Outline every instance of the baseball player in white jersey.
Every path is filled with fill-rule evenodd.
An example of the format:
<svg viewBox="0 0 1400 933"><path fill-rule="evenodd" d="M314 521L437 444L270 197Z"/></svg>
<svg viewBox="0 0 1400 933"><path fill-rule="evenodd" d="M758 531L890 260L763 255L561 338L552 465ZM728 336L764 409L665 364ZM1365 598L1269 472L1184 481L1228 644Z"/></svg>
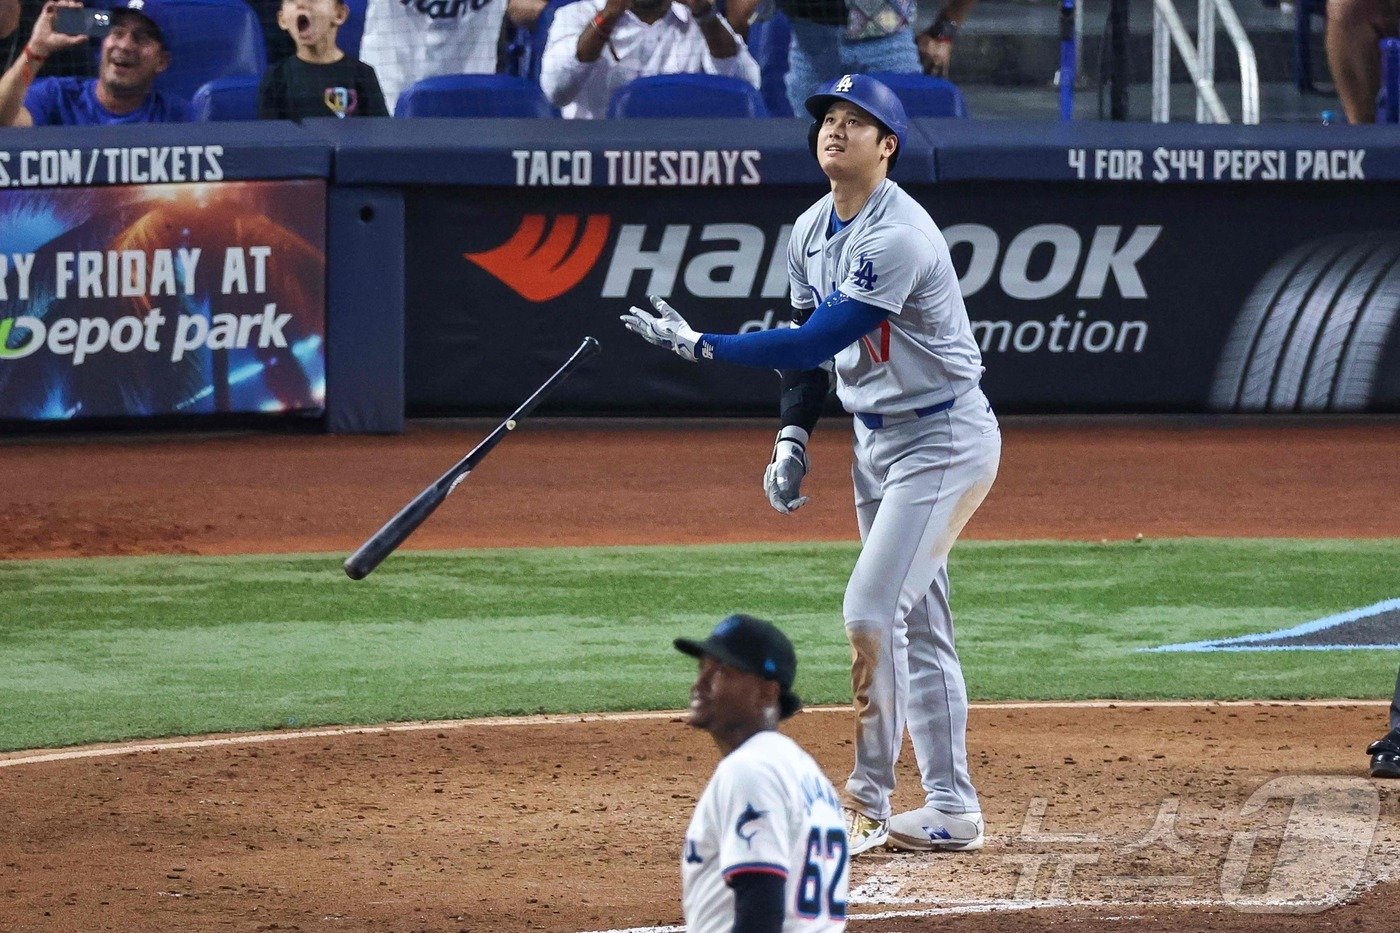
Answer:
<svg viewBox="0 0 1400 933"><path fill-rule="evenodd" d="M394 112L398 96L412 83L430 77L452 74L491 74L497 72L497 49L507 0L368 0L359 58L375 69L390 115Z"/></svg>
<svg viewBox="0 0 1400 933"><path fill-rule="evenodd" d="M783 378L782 425L764 481L773 508L788 513L804 504L799 485L808 467L805 447L830 385L820 365L833 356L838 397L854 418L853 482L862 549L846 592L842 613L853 650L852 681L856 715L855 766L844 788L851 855L885 843L912 850L970 850L983 846L984 828L979 802L968 772L966 745L967 693L954 645L946 559L954 542L993 484L1000 458L999 424L978 385L983 369L944 237L923 208L886 177L908 130L903 107L890 89L866 75L846 75L829 83L806 102L814 120L809 141L833 189L797 220L790 242L789 264L795 327L740 335L698 334L665 301L652 297L656 314L635 307L622 318L629 329L688 360L711 359L779 369ZM893 816L894 766L908 728L925 790L925 806Z"/></svg>
<svg viewBox="0 0 1400 933"><path fill-rule="evenodd" d="M792 740L776 731L779 720L794 714L802 704L792 689L797 662L791 642L773 624L741 614L723 619L704 641L676 638L675 648L700 660L699 672L691 693L689 724L711 734L723 756L701 797L686 833L681 859L683 911L689 933L813 933L844 930L848 884L848 843L837 793L813 759Z"/></svg>

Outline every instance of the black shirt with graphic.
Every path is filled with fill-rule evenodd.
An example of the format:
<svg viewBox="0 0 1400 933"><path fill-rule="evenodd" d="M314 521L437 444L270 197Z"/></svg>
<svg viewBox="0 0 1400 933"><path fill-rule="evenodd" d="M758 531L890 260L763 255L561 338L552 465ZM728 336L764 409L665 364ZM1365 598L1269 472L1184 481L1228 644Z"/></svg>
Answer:
<svg viewBox="0 0 1400 933"><path fill-rule="evenodd" d="M332 64L318 64L306 62L295 56L285 58L269 68L262 79L258 94L258 118L263 119L299 119L311 117L389 116L376 74L372 67L347 55Z"/></svg>

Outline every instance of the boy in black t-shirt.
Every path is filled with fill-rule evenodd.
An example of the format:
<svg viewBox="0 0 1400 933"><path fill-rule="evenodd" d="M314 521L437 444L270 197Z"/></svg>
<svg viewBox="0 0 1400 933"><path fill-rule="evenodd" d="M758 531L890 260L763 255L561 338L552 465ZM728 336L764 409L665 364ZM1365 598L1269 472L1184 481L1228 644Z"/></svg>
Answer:
<svg viewBox="0 0 1400 933"><path fill-rule="evenodd" d="M279 26L290 35L296 45L296 54L280 61L267 70L259 87L258 112L259 119L298 119L321 116L389 116L374 68L343 53L336 45L337 32L350 13L343 0L283 0L277 16Z"/></svg>

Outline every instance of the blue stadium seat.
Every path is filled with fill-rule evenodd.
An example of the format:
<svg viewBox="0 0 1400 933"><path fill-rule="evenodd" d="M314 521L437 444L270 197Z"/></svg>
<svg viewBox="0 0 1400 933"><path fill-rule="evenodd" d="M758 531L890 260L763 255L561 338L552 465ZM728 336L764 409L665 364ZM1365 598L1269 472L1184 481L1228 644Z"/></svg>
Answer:
<svg viewBox="0 0 1400 933"><path fill-rule="evenodd" d="M258 89L261 78L249 75L235 75L216 79L201 86L195 93L192 103L194 119L201 122L214 122L248 120L257 120Z"/></svg>
<svg viewBox="0 0 1400 933"><path fill-rule="evenodd" d="M410 85L398 98L395 109L395 117L553 117L555 113L537 84L525 78L508 75L461 74L430 77Z"/></svg>
<svg viewBox="0 0 1400 933"><path fill-rule="evenodd" d="M349 56L358 58L364 29L368 0L344 0L350 11L346 23L341 26L337 35L337 46Z"/></svg>
<svg viewBox="0 0 1400 933"><path fill-rule="evenodd" d="M190 102L200 87L216 78L239 75L260 77L266 69L266 52L263 32L257 16L244 0L162 0L161 9L170 26L166 29L171 61L169 68L155 79L155 87L159 92Z"/></svg>
<svg viewBox="0 0 1400 933"><path fill-rule="evenodd" d="M626 83L613 94L607 113L609 118L648 118L693 117L720 118L764 117L768 114L758 89L739 78L705 74L685 73L642 77Z"/></svg>
<svg viewBox="0 0 1400 933"><path fill-rule="evenodd" d="M770 19L750 24L746 45L761 68L761 92L769 114L775 117L793 117L792 109L787 97L785 79L789 66L791 23L782 12L775 12Z"/></svg>
<svg viewBox="0 0 1400 933"><path fill-rule="evenodd" d="M945 79L929 75L885 72L875 72L870 75L886 84L901 100L909 117L969 118L969 114L963 94L956 85Z"/></svg>

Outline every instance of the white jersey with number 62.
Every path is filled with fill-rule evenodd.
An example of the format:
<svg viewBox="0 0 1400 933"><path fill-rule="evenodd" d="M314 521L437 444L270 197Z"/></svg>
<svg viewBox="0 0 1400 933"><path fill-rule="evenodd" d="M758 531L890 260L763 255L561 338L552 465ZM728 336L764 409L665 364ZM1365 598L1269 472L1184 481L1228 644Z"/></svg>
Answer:
<svg viewBox="0 0 1400 933"><path fill-rule="evenodd" d="M720 762L698 804L686 834L681 861L685 923L689 933L730 933L735 920L735 898L726 881L740 872L759 871L785 878L785 933L812 933L844 930L848 884L847 840L837 793L814 760L792 740L773 730L754 735Z"/></svg>

